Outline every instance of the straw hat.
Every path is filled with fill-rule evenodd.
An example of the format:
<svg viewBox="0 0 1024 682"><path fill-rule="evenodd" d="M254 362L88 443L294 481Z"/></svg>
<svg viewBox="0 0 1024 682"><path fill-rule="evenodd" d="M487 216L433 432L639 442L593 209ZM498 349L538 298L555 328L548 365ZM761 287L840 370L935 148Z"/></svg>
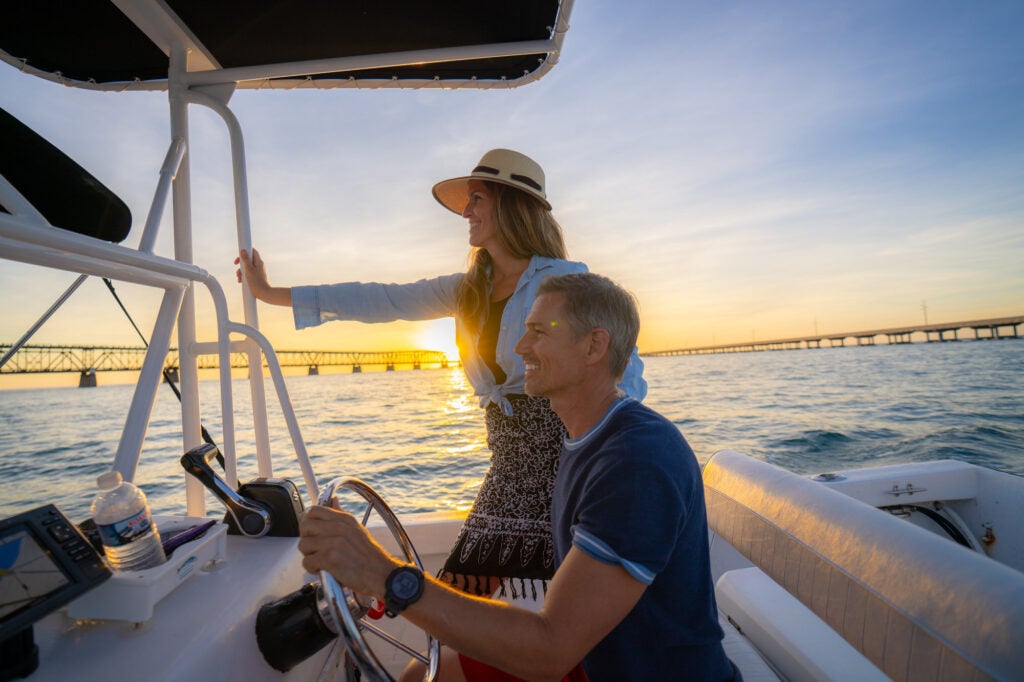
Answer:
<svg viewBox="0 0 1024 682"><path fill-rule="evenodd" d="M469 175L439 182L433 188L432 192L437 201L450 210L461 215L467 203L467 185L470 180L481 180L499 183L514 187L538 199L550 211L551 206L546 197L544 172L536 162L523 154L508 149L495 149L487 152Z"/></svg>

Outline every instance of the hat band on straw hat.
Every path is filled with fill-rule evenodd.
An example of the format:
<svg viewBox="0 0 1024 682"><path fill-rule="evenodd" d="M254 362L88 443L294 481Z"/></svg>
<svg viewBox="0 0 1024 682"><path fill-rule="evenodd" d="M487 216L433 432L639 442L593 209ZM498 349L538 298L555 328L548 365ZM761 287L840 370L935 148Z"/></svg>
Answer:
<svg viewBox="0 0 1024 682"><path fill-rule="evenodd" d="M537 199L550 211L551 206L546 197L544 186L544 171L535 161L520 153L504 149L495 149L486 153L469 176L454 178L437 183L433 189L433 195L445 207L458 214L462 214L467 202L469 180L479 180L494 182L514 187Z"/></svg>
<svg viewBox="0 0 1024 682"><path fill-rule="evenodd" d="M539 192L543 192L543 188L541 184L537 182L528 176L520 174L511 173L510 178L520 183L526 184ZM475 175L479 172L484 172L492 174L496 176L500 175L500 171L497 169L481 165L474 168L471 175Z"/></svg>

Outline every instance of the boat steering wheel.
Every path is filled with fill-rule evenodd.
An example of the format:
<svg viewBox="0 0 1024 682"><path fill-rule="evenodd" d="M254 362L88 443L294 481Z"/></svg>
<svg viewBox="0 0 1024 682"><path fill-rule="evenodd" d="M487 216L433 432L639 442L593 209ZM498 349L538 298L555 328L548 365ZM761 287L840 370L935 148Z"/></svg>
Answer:
<svg viewBox="0 0 1024 682"><path fill-rule="evenodd" d="M439 672L440 644L428 634L427 657L367 621L366 616L370 609L352 590L342 585L327 571L319 571L321 593L326 601L326 610L334 621L333 625L342 638L349 656L367 678L375 682L395 682L372 652L363 635L363 631L371 632L390 644L409 654L427 666L423 682L433 682ZM382 518L401 549L407 561L414 564L422 571L423 566L409 537L396 516L380 495L359 479L350 477L341 477L333 480L325 486L318 499L318 505L330 506L336 490L340 487L356 492L369 503L361 523L366 526L371 511L376 511Z"/></svg>

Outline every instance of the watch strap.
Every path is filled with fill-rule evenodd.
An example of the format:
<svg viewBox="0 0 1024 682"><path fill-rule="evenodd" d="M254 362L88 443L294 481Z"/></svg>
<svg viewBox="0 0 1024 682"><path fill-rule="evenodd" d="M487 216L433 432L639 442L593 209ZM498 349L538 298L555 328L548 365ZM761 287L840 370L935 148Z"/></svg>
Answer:
<svg viewBox="0 0 1024 682"><path fill-rule="evenodd" d="M396 568L388 575L385 585L385 612L388 617L394 618L420 598L424 588L424 576L420 569L412 565L405 565Z"/></svg>

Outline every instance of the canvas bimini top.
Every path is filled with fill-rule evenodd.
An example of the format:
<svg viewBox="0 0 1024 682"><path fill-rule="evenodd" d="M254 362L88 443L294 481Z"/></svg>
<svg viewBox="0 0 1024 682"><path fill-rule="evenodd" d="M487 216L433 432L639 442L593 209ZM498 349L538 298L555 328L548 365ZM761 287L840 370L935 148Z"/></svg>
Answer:
<svg viewBox="0 0 1024 682"><path fill-rule="evenodd" d="M67 85L102 90L167 90L170 70L183 69L189 86L231 83L240 88L425 87L456 88L514 87L538 79L555 65L568 24L572 0L517 0L513 2L480 2L476 0L249 0L242 2L219 0L23 0L7 4L0 27L0 58L18 69Z"/></svg>

